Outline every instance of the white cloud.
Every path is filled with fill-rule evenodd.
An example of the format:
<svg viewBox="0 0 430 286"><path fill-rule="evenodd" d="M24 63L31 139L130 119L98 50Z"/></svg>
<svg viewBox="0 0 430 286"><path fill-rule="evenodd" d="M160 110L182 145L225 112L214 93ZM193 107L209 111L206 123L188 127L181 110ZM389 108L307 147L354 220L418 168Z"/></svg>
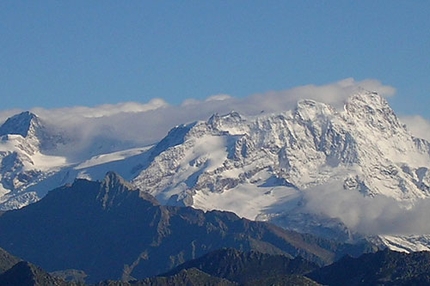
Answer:
<svg viewBox="0 0 430 286"><path fill-rule="evenodd" d="M348 78L337 82L321 86L311 85L302 86L287 90L279 91L270 91L259 94L255 94L242 98L238 98L223 94L211 96L203 101L193 99L185 100L181 107L194 106L195 110L197 115L201 115L205 114L206 117L195 117L201 119L207 117L216 112L220 113L227 112L234 110L247 115L256 115L263 111L267 113L287 111L295 107L297 101L301 99L311 99L333 105L336 107L342 107L346 99L355 92L363 89L377 92L383 96L388 97L394 95L396 89L390 86L384 85L379 81L371 79L360 81L356 81L352 78Z"/></svg>
<svg viewBox="0 0 430 286"><path fill-rule="evenodd" d="M369 79L356 83L360 86L365 89L369 91L374 91L385 97L389 97L395 95L396 91L395 87L384 85L382 85L380 81L372 79ZM353 79L349 79L347 80L352 80L353 82Z"/></svg>
<svg viewBox="0 0 430 286"><path fill-rule="evenodd" d="M329 186L319 187L312 190L305 191L305 200L304 211L324 215L331 218L338 218L350 229L360 233L369 235L388 234L426 234L430 233L430 226L427 222L430 215L430 199L416 201L413 206L404 202L400 202L388 197L382 196L371 197L365 196L356 191L349 191L333 184Z"/></svg>
<svg viewBox="0 0 430 286"><path fill-rule="evenodd" d="M379 92L387 96L394 94L395 88L383 84L376 80L355 81L352 77L337 82L321 86L309 85L282 91L272 91L261 94L256 94L241 98L234 97L224 94L213 95L204 100L188 99L178 106L172 106L162 99L154 99L146 103L129 102L116 104L107 104L94 107L86 107L80 106L67 108L51 109L36 108L31 111L50 124L54 125L58 128L72 133L72 137L77 138L73 148L77 151L81 148L88 148L93 142L116 145L110 142L119 141L125 141L131 146L141 146L153 143L163 138L173 126L198 120L205 120L215 113L223 114L234 110L246 115L256 115L263 111L267 113L285 111L294 108L297 100L305 98L313 99L337 106L341 106L347 97L361 87L367 89ZM0 113L0 118L12 115L13 111L5 111Z"/></svg>
<svg viewBox="0 0 430 286"><path fill-rule="evenodd" d="M50 120L54 120L66 118L68 121L72 115L74 117L92 118L103 117L107 117L122 113L134 113L145 112L149 111L154 110L168 106L168 103L162 99L156 98L145 104L138 103L134 102L129 102L114 104L106 104L94 107L87 107L81 106L65 108L53 109L48 110L41 108L35 108L30 110L42 118Z"/></svg>
<svg viewBox="0 0 430 286"><path fill-rule="evenodd" d="M381 96L392 96L396 92L394 87L383 85L380 81L370 79L361 81L356 81L352 78L348 78L337 82L321 86L311 85L302 86L283 91L274 91L261 94L257 94L249 97L248 104L254 104L269 112L273 112L283 110L287 110L293 108L298 100L303 99L311 99L332 105L337 108L342 107L346 99L355 92L361 89L378 92Z"/></svg>
<svg viewBox="0 0 430 286"><path fill-rule="evenodd" d="M205 100L206 102L220 100L226 100L231 99L233 98L229 95L225 94L219 94L217 95L213 95L209 97Z"/></svg>
<svg viewBox="0 0 430 286"><path fill-rule="evenodd" d="M418 115L413 115L415 116L404 116L399 119L406 125L408 129L415 137L424 139L428 141L430 141L430 122L424 118Z"/></svg>

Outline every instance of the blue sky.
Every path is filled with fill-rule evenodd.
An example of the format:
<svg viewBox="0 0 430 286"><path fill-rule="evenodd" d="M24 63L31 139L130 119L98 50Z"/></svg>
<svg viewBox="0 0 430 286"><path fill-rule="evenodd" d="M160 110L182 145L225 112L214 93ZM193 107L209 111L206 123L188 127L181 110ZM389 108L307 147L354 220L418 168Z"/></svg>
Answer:
<svg viewBox="0 0 430 286"><path fill-rule="evenodd" d="M227 94L239 98L272 90L279 91L310 84L323 85L351 77L358 81L372 78L397 89L396 95L388 99L399 114L419 114L430 119L428 108L430 101L430 1L365 0L357 1L304 1L89 1L0 1L0 110L81 106L93 106L131 101L145 103L154 98L161 98L174 105L190 98L201 100L215 94Z"/></svg>

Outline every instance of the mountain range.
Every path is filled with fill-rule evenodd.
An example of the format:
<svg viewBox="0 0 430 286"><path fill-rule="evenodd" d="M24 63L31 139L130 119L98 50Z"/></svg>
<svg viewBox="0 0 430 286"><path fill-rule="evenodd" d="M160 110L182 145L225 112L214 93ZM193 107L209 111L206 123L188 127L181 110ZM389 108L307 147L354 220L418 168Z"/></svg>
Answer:
<svg viewBox="0 0 430 286"><path fill-rule="evenodd" d="M430 165L430 143L411 135L406 127L399 120L384 98L373 92L361 91L352 95L341 109L313 100L300 100L294 109L275 114L264 114L248 117L233 111L224 115L215 114L206 121L197 121L176 126L159 142L150 146L129 146L126 138L117 138L116 142L100 140L84 148L74 147L77 141L71 130L59 130L29 111L10 117L0 128L0 210L17 209L36 202L45 197L50 190L66 184L74 184L75 179L102 180L107 172L114 171L139 190L140 194L153 196L163 206L187 206L206 211L219 210L232 212L249 220L268 221L287 229L316 235L341 242L351 242L367 236L373 242L403 251L425 250L429 248L428 228L415 227L410 213L420 206L424 211L430 192L430 177L428 169Z"/></svg>
<svg viewBox="0 0 430 286"><path fill-rule="evenodd" d="M279 254L291 258L300 256L319 265L327 265L347 254L355 256L378 249L366 241L353 244L339 243L310 235L287 230L265 222L258 222L240 218L233 213L220 211L204 211L188 207L163 206L159 204L154 197L138 190L111 171L101 182L78 179L72 184L51 191L41 200L20 209L8 211L0 216L0 247L27 261L31 262L50 272L55 271L76 270L85 272L87 282L93 283L108 279L128 281L134 279L141 279L161 274L188 260L197 258L209 252L224 248L233 248L244 251L253 250L269 254Z"/></svg>

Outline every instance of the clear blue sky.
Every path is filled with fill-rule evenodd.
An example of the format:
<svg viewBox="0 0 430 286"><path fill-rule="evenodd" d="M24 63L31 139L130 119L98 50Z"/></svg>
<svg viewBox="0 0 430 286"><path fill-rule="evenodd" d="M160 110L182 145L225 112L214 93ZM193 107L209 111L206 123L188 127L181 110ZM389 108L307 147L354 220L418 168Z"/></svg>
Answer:
<svg viewBox="0 0 430 286"><path fill-rule="evenodd" d="M162 98L172 104L178 104L187 98L203 99L211 95L224 93L240 97L270 90L281 90L308 84L326 84L350 77L360 80L368 78L376 79L397 89L397 95L390 100L396 111L406 114L421 114L429 119L430 88L430 1L371 0L349 1L296 0L288 1L86 1L12 1L0 1L0 109L41 107L50 108L81 105L88 106L129 101L146 102L155 97Z"/></svg>

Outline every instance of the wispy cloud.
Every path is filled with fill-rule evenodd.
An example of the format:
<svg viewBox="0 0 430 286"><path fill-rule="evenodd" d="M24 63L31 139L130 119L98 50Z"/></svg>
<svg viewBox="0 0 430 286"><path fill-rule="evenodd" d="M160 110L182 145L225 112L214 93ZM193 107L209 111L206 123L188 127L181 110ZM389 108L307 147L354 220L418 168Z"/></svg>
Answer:
<svg viewBox="0 0 430 286"><path fill-rule="evenodd" d="M319 86L315 85L310 85L302 86L287 90L279 91L270 91L265 93L252 95L241 99L227 98L228 104L236 110L245 114L257 114L262 111L269 112L276 112L289 110L293 108L298 100L303 99L311 99L332 105L337 108L342 107L346 99L352 94L360 89L378 92L381 95L387 97L394 95L396 91L394 87L384 85L379 81L370 79L361 81L356 81L352 78L348 78L334 83Z"/></svg>
<svg viewBox="0 0 430 286"><path fill-rule="evenodd" d="M79 106L66 108L50 109L36 108L32 109L32 112L45 119L51 121L55 121L59 119L63 121L69 121L73 118L90 118L107 117L123 113L138 113L145 112L169 106L168 103L162 99L157 98L152 100L145 104L133 102L129 102L114 104L106 104L94 107L89 107Z"/></svg>
<svg viewBox="0 0 430 286"><path fill-rule="evenodd" d="M389 97L394 95L396 91L394 87L384 85L379 81L371 79L360 81L356 81L352 78L348 78L334 83L319 86L315 85L310 85L302 86L287 90L279 91L269 91L265 93L251 95L244 98L237 98L227 95L218 95L212 96L203 101L191 100L186 101L183 106L193 105L213 113L213 112L228 111L234 110L249 115L255 115L262 111L269 112L278 112L293 109L299 99L311 99L333 105L336 107L341 107L349 96L360 89L378 92L381 96Z"/></svg>

